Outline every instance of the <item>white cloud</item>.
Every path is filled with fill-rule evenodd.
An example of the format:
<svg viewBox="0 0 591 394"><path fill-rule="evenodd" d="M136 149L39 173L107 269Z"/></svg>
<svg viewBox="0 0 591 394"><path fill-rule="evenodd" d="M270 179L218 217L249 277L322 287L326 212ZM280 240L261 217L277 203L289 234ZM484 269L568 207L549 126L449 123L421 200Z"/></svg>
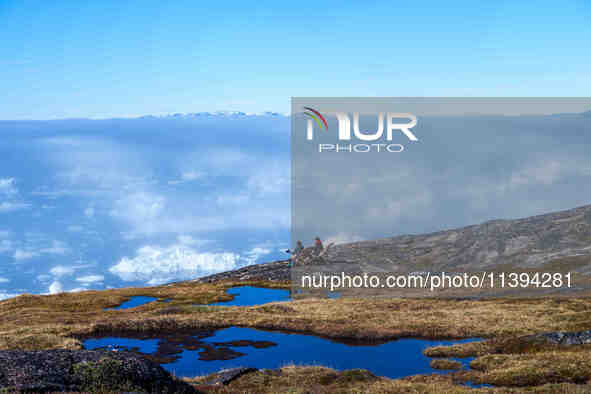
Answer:
<svg viewBox="0 0 591 394"><path fill-rule="evenodd" d="M133 258L124 257L115 265L108 270L125 281L146 281L150 284L158 284L179 279L188 279L212 273L234 269L239 262L240 256L233 253L200 253L186 245L180 244L175 244L168 247L150 246L150 245L139 248Z"/></svg>
<svg viewBox="0 0 591 394"><path fill-rule="evenodd" d="M184 171L181 175L180 179L176 179L170 180L167 183L170 185L176 185L194 181L201 179L205 176L205 173L198 171L191 170L187 171Z"/></svg>
<svg viewBox="0 0 591 394"><path fill-rule="evenodd" d="M569 176L591 176L591 166L582 158L556 158L537 161L516 169L506 177L500 180L489 180L485 178L480 182L467 185L456 194L466 193L470 198L476 198L479 196L488 196L493 194L495 198L506 193L533 186L551 186Z"/></svg>
<svg viewBox="0 0 591 394"><path fill-rule="evenodd" d="M54 281L49 287L49 294L54 294L63 293L64 291L62 284L58 281Z"/></svg>
<svg viewBox="0 0 591 394"><path fill-rule="evenodd" d="M347 243L358 242L363 240L361 237L354 235L341 232L332 236L327 237L323 243L325 247L332 243L337 244L342 244Z"/></svg>
<svg viewBox="0 0 591 394"><path fill-rule="evenodd" d="M287 204L288 199L283 199L279 204L263 200L253 201L245 207L241 204L237 207L231 203L237 203L235 194L228 194L223 207L225 211L216 203L216 196L207 195L194 197L181 194L164 195L151 192L138 192L121 198L116 201L111 212L111 216L122 221L130 229L125 232L128 239L136 239L142 236L158 234L181 234L220 230L243 228L274 228L289 221L289 210Z"/></svg>
<svg viewBox="0 0 591 394"><path fill-rule="evenodd" d="M205 175L201 172L197 171L186 171L188 172L183 172L182 177L183 180L186 181L193 181L203 177Z"/></svg>
<svg viewBox="0 0 591 394"><path fill-rule="evenodd" d="M87 207L84 211L84 215L88 218L93 218L95 214L95 210L94 207Z"/></svg>
<svg viewBox="0 0 591 394"><path fill-rule="evenodd" d="M58 277L69 275L73 274L75 270L74 267L68 266L59 265L52 268L51 267L50 273L55 276Z"/></svg>
<svg viewBox="0 0 591 394"><path fill-rule="evenodd" d="M180 244L192 246L202 246L204 245L212 242L211 240L197 239L189 235L180 235L176 238Z"/></svg>
<svg viewBox="0 0 591 394"><path fill-rule="evenodd" d="M54 254L63 255L69 253L70 251L69 247L63 242L56 240L54 240L51 247L45 248L40 249L40 253L45 254Z"/></svg>
<svg viewBox="0 0 591 394"><path fill-rule="evenodd" d="M509 186L514 187L536 184L550 185L554 183L573 169L569 163L553 160L549 160L539 163L535 166L524 168L513 174L509 181ZM574 168L578 168L575 165Z"/></svg>
<svg viewBox="0 0 591 394"><path fill-rule="evenodd" d="M188 173L195 172L194 168L199 168L210 176L230 175L231 176L242 176L251 172L251 169L260 164L260 160L239 150L233 149L216 149L205 152L196 152L193 158L184 158L183 166L189 165L183 173Z"/></svg>
<svg viewBox="0 0 591 394"><path fill-rule="evenodd" d="M12 242L9 240L8 240L5 239L0 241L0 253L8 252L8 251L12 250Z"/></svg>
<svg viewBox="0 0 591 394"><path fill-rule="evenodd" d="M15 184L15 179L13 178L0 178L0 193L7 195L12 195L17 194L17 190Z"/></svg>
<svg viewBox="0 0 591 394"><path fill-rule="evenodd" d="M265 167L255 170L249 177L247 181L247 186L250 193L260 197L261 196L266 196L270 194L285 193L290 193L290 172L289 174L290 163L283 161L272 161L265 164Z"/></svg>
<svg viewBox="0 0 591 394"><path fill-rule="evenodd" d="M36 279L40 282L49 282L52 278L52 276L50 275L45 274L41 274L36 277Z"/></svg>
<svg viewBox="0 0 591 394"><path fill-rule="evenodd" d="M81 195L83 191L95 191L84 212L87 218L96 216L94 204L98 204L123 226L119 230L126 239L138 239L156 234L169 234L175 236L181 234L232 229L289 227L289 197L276 194L280 192L289 192L289 163L261 153L252 154L238 149L213 149L204 152L200 150L178 157L176 168L179 179L167 183L173 184L206 179L212 184L198 186L207 188L216 183L215 177L223 177L223 186L206 193L180 189L161 188L163 182L154 182L153 162L147 153L133 145L117 144L107 139L93 138L51 138L46 141L56 153L51 157L58 168L58 181L62 181L60 189L71 189ZM75 231L75 227L67 230Z"/></svg>
<svg viewBox="0 0 591 394"><path fill-rule="evenodd" d="M231 194L219 195L216 200L216 201L219 206L229 207L227 206L244 206L249 205L250 199L249 195L244 193L240 194L232 193Z"/></svg>
<svg viewBox="0 0 591 394"><path fill-rule="evenodd" d="M411 215L416 218L420 214L425 214L427 208L432 207L432 196L429 191L423 190L425 191L418 191L412 195L408 195L388 198L384 198L383 200L375 201L367 207L367 216L373 219L378 218L390 220L397 219L402 217Z"/></svg>
<svg viewBox="0 0 591 394"><path fill-rule="evenodd" d="M19 202L9 202L5 201L5 202L0 203L0 213L4 213L27 209L31 206L30 205L25 203Z"/></svg>
<svg viewBox="0 0 591 394"><path fill-rule="evenodd" d="M260 163L257 167L248 169L248 173L243 174L243 178L244 185L240 187L239 192L232 190L218 195L216 201L219 206L230 207L234 206L237 209L244 210L253 207L253 202L263 202L267 204L270 202L276 203L277 198L281 200L281 194L288 196L290 189L290 184L289 163L283 161L272 160Z"/></svg>
<svg viewBox="0 0 591 394"><path fill-rule="evenodd" d="M13 258L18 261L26 260L40 256L39 255L39 253L34 251L28 250L17 249L13 254Z"/></svg>
<svg viewBox="0 0 591 394"><path fill-rule="evenodd" d="M104 276L102 275L89 275L85 276L76 278L76 281L81 282L79 283L89 284L101 282L105 281L104 280Z"/></svg>
<svg viewBox="0 0 591 394"><path fill-rule="evenodd" d="M79 138L71 137L51 137L45 139L45 142L52 145L63 146L74 148L78 148L83 145L84 140Z"/></svg>
<svg viewBox="0 0 591 394"><path fill-rule="evenodd" d="M11 298L18 296L18 294L0 293L0 301Z"/></svg>
<svg viewBox="0 0 591 394"><path fill-rule="evenodd" d="M51 150L54 154L54 158L59 167L57 175L59 179L73 186L80 187L89 187L100 193L110 192L114 190L120 190L129 186L146 182L145 176L147 172L143 165L143 158L134 150L105 138L87 137L56 137L43 140L51 146Z"/></svg>
<svg viewBox="0 0 591 394"><path fill-rule="evenodd" d="M143 192L139 192L123 197L116 202L115 207L111 212L112 216L128 220L132 222L141 224L146 221L156 219L162 212L165 206L165 197L153 193Z"/></svg>
<svg viewBox="0 0 591 394"><path fill-rule="evenodd" d="M256 263L259 258L263 256L271 253L271 250L266 248L260 247L255 247L250 250L244 253L244 260L246 260L249 265L254 264Z"/></svg>
<svg viewBox="0 0 591 394"><path fill-rule="evenodd" d="M53 240L50 246L43 247L38 244L46 243L42 235L36 234L28 234L28 246L24 248L19 248L14 251L13 258L16 260L25 260L30 259L44 255L65 255L71 251L65 243L57 240Z"/></svg>
<svg viewBox="0 0 591 394"><path fill-rule="evenodd" d="M14 197L19 193L15 185L15 178L0 178L0 194L8 198L8 201L0 202L0 213L4 213L27 209L31 206L30 205L21 201L19 201Z"/></svg>
<svg viewBox="0 0 591 394"><path fill-rule="evenodd" d="M46 139L53 152L51 159L57 170L58 190L70 190L72 195L91 197L84 212L86 217L92 218L97 215L95 204L110 215L121 227L117 230L127 239L139 239L157 234L173 235L251 228L255 229L289 227L289 163L263 153L254 153L239 149L212 149L205 152L199 148L191 153L171 157L176 161L175 168L178 178L167 184L199 181L199 187L207 189L216 184L215 189L204 192L183 188L173 190L169 187L162 187L168 180L155 181L154 158L139 146L115 143L107 138L68 137ZM200 181L205 178L209 181L202 185ZM219 188L216 177L221 177ZM285 196L276 194L285 191Z"/></svg>
<svg viewBox="0 0 591 394"><path fill-rule="evenodd" d="M66 292L72 293L73 292L77 292L89 290L87 288L83 287L79 287L68 290L64 289L64 288L61 282L57 280L54 280L50 285L46 294L58 294Z"/></svg>
<svg viewBox="0 0 591 394"><path fill-rule="evenodd" d="M450 193L456 199L465 199L467 209L486 212L490 210L490 206L503 199L512 202L504 215L507 217L532 215L550 210L546 202L538 206L530 198L524 199L516 193L522 192L531 193L527 189L539 187L544 187L551 191L556 185L569 177L586 177L591 176L591 165L582 157L567 158L563 157L554 157L542 160L532 160L521 166L514 169L501 178L495 179L484 177L464 185ZM556 201L561 201L557 198L552 199Z"/></svg>
<svg viewBox="0 0 591 394"><path fill-rule="evenodd" d="M10 280L6 278L0 277L0 283L6 283L10 282Z"/></svg>

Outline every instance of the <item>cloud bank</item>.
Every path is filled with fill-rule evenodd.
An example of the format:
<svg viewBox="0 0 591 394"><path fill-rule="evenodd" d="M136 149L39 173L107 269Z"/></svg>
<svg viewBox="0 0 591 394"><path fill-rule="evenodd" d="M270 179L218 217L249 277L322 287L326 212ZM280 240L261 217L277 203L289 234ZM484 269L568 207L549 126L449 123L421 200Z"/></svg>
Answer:
<svg viewBox="0 0 591 394"><path fill-rule="evenodd" d="M238 254L228 252L218 253L200 253L187 245L179 243L164 247L149 245L139 248L133 258L124 257L108 270L125 281L144 281L151 285L155 285L178 279L190 279L221 271L231 270L237 267L240 259Z"/></svg>

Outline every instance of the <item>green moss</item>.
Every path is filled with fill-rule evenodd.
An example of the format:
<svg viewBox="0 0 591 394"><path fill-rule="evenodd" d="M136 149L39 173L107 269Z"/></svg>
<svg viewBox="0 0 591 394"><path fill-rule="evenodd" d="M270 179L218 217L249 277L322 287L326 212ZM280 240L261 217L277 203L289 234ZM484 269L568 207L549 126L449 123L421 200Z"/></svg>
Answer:
<svg viewBox="0 0 591 394"><path fill-rule="evenodd" d="M123 362L109 358L104 358L96 362L85 362L74 364L73 371L75 378L79 383L79 389L84 392L99 393L104 393L116 391L135 392L147 392L146 390L136 385L125 376Z"/></svg>

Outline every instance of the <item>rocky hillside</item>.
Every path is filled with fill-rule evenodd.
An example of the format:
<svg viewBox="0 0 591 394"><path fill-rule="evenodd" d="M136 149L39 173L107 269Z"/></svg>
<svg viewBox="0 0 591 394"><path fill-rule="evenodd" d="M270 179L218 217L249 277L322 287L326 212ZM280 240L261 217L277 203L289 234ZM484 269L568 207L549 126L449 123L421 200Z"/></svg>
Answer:
<svg viewBox="0 0 591 394"><path fill-rule="evenodd" d="M297 265L306 267L329 263L351 263L364 268L365 272L397 272L429 271L466 272L484 270L502 270L523 269L546 270L553 272L574 272L591 275L591 205L574 209L515 220L495 220L462 228L421 235L406 235L389 238L328 246L319 258L309 247L299 256ZM213 282L221 280L250 281L254 280L285 281L292 279L287 260L250 266L197 279L198 282Z"/></svg>
<svg viewBox="0 0 591 394"><path fill-rule="evenodd" d="M465 271L498 267L515 268L551 268L552 264L563 264L579 272L591 273L591 205L574 209L515 220L495 220L462 228L421 235L409 235L331 246L325 255L329 261L346 262L392 267L402 269L411 269L458 270Z"/></svg>
<svg viewBox="0 0 591 394"><path fill-rule="evenodd" d="M574 272L591 276L591 204L578 208L515 220L495 220L476 225L428 234L403 236L328 246L319 259L310 248L306 248L298 259L298 265L308 266L329 263L351 263L364 268L365 272L392 272L435 271L464 272L501 269L505 271L521 269L548 270L552 272ZM250 281L255 280L286 281L290 279L290 270L287 261L278 261L270 263L254 265L197 279L198 282L214 282L220 280Z"/></svg>

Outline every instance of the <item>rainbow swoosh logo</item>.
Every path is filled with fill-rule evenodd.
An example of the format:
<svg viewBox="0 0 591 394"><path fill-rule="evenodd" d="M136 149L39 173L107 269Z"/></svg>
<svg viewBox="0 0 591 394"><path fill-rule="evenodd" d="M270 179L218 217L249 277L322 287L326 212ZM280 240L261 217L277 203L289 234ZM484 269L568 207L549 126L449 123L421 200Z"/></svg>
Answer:
<svg viewBox="0 0 591 394"><path fill-rule="evenodd" d="M310 107L302 107L307 111L303 113L311 118L318 124L319 128L324 128L326 132L327 130L328 132L328 125L326 120L322 114L316 110Z"/></svg>

